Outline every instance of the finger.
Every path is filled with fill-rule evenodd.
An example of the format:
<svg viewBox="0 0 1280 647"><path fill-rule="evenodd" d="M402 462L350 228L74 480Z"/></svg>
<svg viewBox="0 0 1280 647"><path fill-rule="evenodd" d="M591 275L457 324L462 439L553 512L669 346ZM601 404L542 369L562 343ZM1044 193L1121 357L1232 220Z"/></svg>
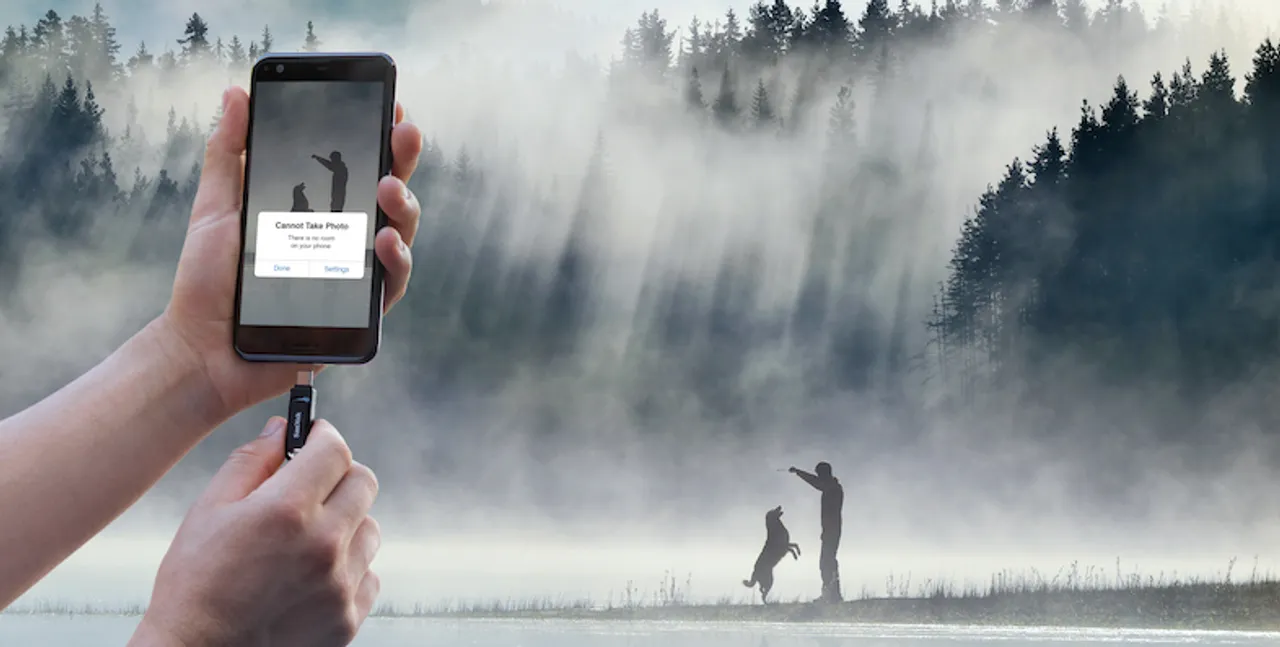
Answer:
<svg viewBox="0 0 1280 647"><path fill-rule="evenodd" d="M396 228L407 245L412 245L419 227L421 215L421 206L416 196L403 181L393 176L383 178L379 183L377 193L378 204L387 216L388 223Z"/></svg>
<svg viewBox="0 0 1280 647"><path fill-rule="evenodd" d="M406 293L412 270L412 253L395 228L389 226L380 231L375 240L375 250L378 258L386 269L384 281L384 312L388 312Z"/></svg>
<svg viewBox="0 0 1280 647"><path fill-rule="evenodd" d="M297 499L301 505L321 505L329 496L351 467L353 461L350 449L336 428L326 420L320 419L315 421L304 445L290 461L279 469L259 491L267 496Z"/></svg>
<svg viewBox="0 0 1280 647"><path fill-rule="evenodd" d="M391 138L391 144L393 160L392 175L405 182L409 181L416 169L423 146L423 136L418 127L411 122L404 122L394 126Z"/></svg>
<svg viewBox="0 0 1280 647"><path fill-rule="evenodd" d="M396 100L395 107L395 112L394 125L398 125L404 120L405 116L405 110L402 103Z"/></svg>
<svg viewBox="0 0 1280 647"><path fill-rule="evenodd" d="M223 113L216 128L206 144L204 160L192 211L192 226L207 218L239 212L243 195L244 166L243 155L246 149L249 97L242 88L233 86L223 93Z"/></svg>
<svg viewBox="0 0 1280 647"><path fill-rule="evenodd" d="M359 583L353 603L354 624L358 630L370 613L380 591L380 578L372 571L368 571Z"/></svg>
<svg viewBox="0 0 1280 647"><path fill-rule="evenodd" d="M258 438L235 449L210 482L201 496L198 505L207 505L233 502L243 499L259 487L273 475L284 458L284 445L283 438L286 422L283 417L277 416L270 418Z"/></svg>
<svg viewBox="0 0 1280 647"><path fill-rule="evenodd" d="M373 517L365 517L363 522L357 526L348 547L347 558L347 574L350 582L359 583L367 573L379 550L381 543L380 526Z"/></svg>
<svg viewBox="0 0 1280 647"><path fill-rule="evenodd" d="M352 531L345 534L349 537L354 533L355 529L368 513L378 493L379 487L377 479L373 472L366 466L354 461L351 467L323 503L324 508L333 518L344 526Z"/></svg>

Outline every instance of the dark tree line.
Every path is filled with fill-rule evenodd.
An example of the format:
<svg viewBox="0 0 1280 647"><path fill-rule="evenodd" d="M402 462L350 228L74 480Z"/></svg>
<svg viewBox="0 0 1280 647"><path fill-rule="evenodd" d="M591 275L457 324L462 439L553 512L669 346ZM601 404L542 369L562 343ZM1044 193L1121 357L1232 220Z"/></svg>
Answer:
<svg viewBox="0 0 1280 647"><path fill-rule="evenodd" d="M274 46L270 29L265 26L260 39L247 45L234 36L227 45L220 39L212 40L208 24L196 13L186 21L181 36L157 55L144 42L126 59L112 23L99 2L88 15L63 16L51 9L31 25L7 26L0 41L0 94L4 108L0 134L0 272L6 289L13 289L20 275L22 245L32 237L51 236L63 245L97 247L116 242L121 253L138 260L173 260L185 229L186 211L194 195L203 143L213 125L194 117L180 117L177 107L170 107L162 141L148 141L141 125L137 97L129 96L127 83L148 80L161 85L181 78L185 72L223 69L237 73L245 71L253 59ZM104 103L120 107L112 130L106 124ZM306 43L319 43L309 25Z"/></svg>
<svg viewBox="0 0 1280 647"><path fill-rule="evenodd" d="M1189 60L1169 76L1155 73L1143 98L1120 77L1109 100L1099 107L1083 103L1079 121L1067 136L1053 129L1027 160L1013 159L998 185L990 187L965 225L952 257L950 275L938 296L933 328L939 362L971 390L980 386L1010 388L1027 375L1044 376L1060 368L1065 357L1088 364L1093 375L1115 385L1143 380L1171 380L1188 396L1209 395L1217 388L1251 378L1276 360L1280 345L1280 302L1277 298L1280 241L1280 50L1270 39L1257 49L1241 97L1226 54L1213 54L1204 70L1196 73Z"/></svg>
<svg viewBox="0 0 1280 647"><path fill-rule="evenodd" d="M890 259L888 249L906 250L936 206L936 109L914 93L929 58L962 36L999 44L1022 30L1039 30L1076 54L1104 59L1170 26L1162 20L1151 32L1139 10L1112 0L1091 16L1079 0L939 0L928 5L871 0L860 15L849 15L838 0L817 1L810 9L775 0L675 30L655 9L624 34L612 70L612 108L655 129L695 127L713 150L725 141L796 140L799 133L823 131L813 205L802 213L810 242L796 302L782 309L761 306L765 253L758 245L728 251L710 287L654 269L643 285L633 339L621 353L628 369L623 393L640 417L660 417L693 401L704 411L731 416L751 407L752 390L743 386L753 348L788 346L803 391L904 389L922 354L909 340L922 324L910 313L930 296L914 287L922 258ZM1050 364L1054 349L1082 350L1120 377L1163 370L1176 347L1178 374L1199 385L1237 377L1274 348L1264 269L1272 249L1265 215L1277 207L1277 190L1266 180L1280 162L1276 120L1264 118L1275 99L1274 49L1260 49L1244 100L1232 97L1226 59L1216 56L1207 72L1155 78L1150 99L1140 102L1124 83L1100 113L1087 107L1068 141L1052 135L985 195L962 233L931 321L933 359L944 376L969 392ZM70 245L98 246L124 222L135 232L123 251L134 259L176 260L210 123L173 106L163 141L149 142L138 125L142 109L129 89L214 71L242 77L256 57L277 47L269 26L253 39L219 38L197 13L166 46L139 44L127 58L101 5L86 16L63 17L51 10L32 24L8 28L0 44L0 93L6 102L0 175L0 255L5 281L13 286L23 237L36 230ZM463 146L449 152L429 141L414 186L426 209L412 293L388 327L425 394L500 387L513 377L574 361L605 314L600 276L610 262L599 250L600 224L614 208L619 179L609 165L609 138L600 136L578 182L530 186L503 176L504 162ZM887 313L873 303L871 280L891 261L907 270L890 278L898 304ZM508 241L515 224L532 222L540 240L514 251ZM985 92L997 70L973 70L962 80L975 93ZM314 51L324 45L308 21L296 47ZM686 236L677 224L659 233L657 246L673 246ZM563 238L550 223L568 223ZM765 380L759 391L782 393ZM636 91L666 102L640 101Z"/></svg>

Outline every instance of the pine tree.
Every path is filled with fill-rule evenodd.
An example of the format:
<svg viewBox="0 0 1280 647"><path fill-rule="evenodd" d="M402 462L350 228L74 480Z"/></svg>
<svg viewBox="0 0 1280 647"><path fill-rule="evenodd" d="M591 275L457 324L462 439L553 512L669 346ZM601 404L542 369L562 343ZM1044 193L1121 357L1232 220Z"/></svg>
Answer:
<svg viewBox="0 0 1280 647"><path fill-rule="evenodd" d="M50 70L60 68L66 56L66 39L63 20L60 15L55 11L51 9L38 21L31 34L31 41L34 46L43 65Z"/></svg>
<svg viewBox="0 0 1280 647"><path fill-rule="evenodd" d="M304 51L313 52L318 51L321 43L314 33L314 29L313 22L309 20L306 25L306 34L303 48Z"/></svg>
<svg viewBox="0 0 1280 647"><path fill-rule="evenodd" d="M98 174L102 181L104 186L108 191L108 197L113 201L119 199L119 184L117 174L114 168L114 163L109 151L104 150L101 154L97 161L98 170Z"/></svg>
<svg viewBox="0 0 1280 647"><path fill-rule="evenodd" d="M1230 64L1224 51L1213 52L1209 60L1209 64L1201 79L1197 99L1210 105L1214 108L1221 110L1226 106L1235 103L1235 80L1230 70Z"/></svg>
<svg viewBox="0 0 1280 647"><path fill-rule="evenodd" d="M157 66L161 72L170 75L178 70L180 63L178 56L171 50L167 49L160 57L157 62Z"/></svg>
<svg viewBox="0 0 1280 647"><path fill-rule="evenodd" d="M699 76L697 67L690 67L686 82L684 98L687 109L700 115L706 108L701 82Z"/></svg>
<svg viewBox="0 0 1280 647"><path fill-rule="evenodd" d="M1187 59L1180 70L1174 73L1169 84L1169 113L1178 117L1185 116L1195 103L1199 92L1199 82L1193 72L1189 58Z"/></svg>
<svg viewBox="0 0 1280 647"><path fill-rule="evenodd" d="M1274 117L1280 113L1280 49L1269 37L1255 52L1252 71L1245 77L1244 99L1248 107L1247 119L1251 135L1257 142L1262 169L1265 179L1264 208L1274 214L1280 207L1280 123ZM1274 223L1259 232L1259 238L1278 241L1280 232Z"/></svg>
<svg viewBox="0 0 1280 647"><path fill-rule="evenodd" d="M1033 187L1045 190L1058 188L1066 178L1066 171L1067 153L1056 126L1048 132L1044 143L1033 148L1033 158L1029 165L1029 169L1033 176Z"/></svg>
<svg viewBox="0 0 1280 647"><path fill-rule="evenodd" d="M1253 108L1264 114L1271 107L1280 107L1280 49L1271 38L1267 38L1257 49L1253 61L1253 69L1246 77L1244 99Z"/></svg>
<svg viewBox="0 0 1280 647"><path fill-rule="evenodd" d="M1140 103L1137 94L1130 90L1122 75L1117 80L1113 88L1113 95L1109 102L1102 109L1102 125L1114 135L1117 134L1131 132L1137 125L1140 119L1139 110Z"/></svg>
<svg viewBox="0 0 1280 647"><path fill-rule="evenodd" d="M748 27L741 46L743 57L757 65L776 65L786 52L789 31L793 20L793 15L785 0L774 0L773 4L768 4L763 0L759 0L748 9Z"/></svg>
<svg viewBox="0 0 1280 647"><path fill-rule="evenodd" d="M721 53L721 61L732 61L740 55L743 33L740 21L735 10L731 8L726 11L723 31L721 32L723 47Z"/></svg>
<svg viewBox="0 0 1280 647"><path fill-rule="evenodd" d="M58 98L58 91L51 73L46 72L40 89L37 94L32 106L33 112L44 116L52 113Z"/></svg>
<svg viewBox="0 0 1280 647"><path fill-rule="evenodd" d="M848 160L856 147L855 106L851 85L843 85L838 89L836 102L832 106L829 111L827 132L828 144L828 156Z"/></svg>
<svg viewBox="0 0 1280 647"><path fill-rule="evenodd" d="M166 131L166 138L171 141L177 136L178 132L176 109L171 106L167 114Z"/></svg>
<svg viewBox="0 0 1280 647"><path fill-rule="evenodd" d="M106 133L102 121L104 110L97 101L92 81L86 80L85 85L85 92L81 112L87 128L86 141L97 141L104 137Z"/></svg>
<svg viewBox="0 0 1280 647"><path fill-rule="evenodd" d="M1151 89L1151 93L1149 97L1143 104L1143 111L1148 118L1154 120L1159 120L1167 116L1169 107L1169 92L1160 73L1156 71L1150 83Z"/></svg>
<svg viewBox="0 0 1280 647"><path fill-rule="evenodd" d="M869 0L858 23L858 34L856 40L858 56L864 61L871 61L890 41L896 21L889 7L888 0Z"/></svg>
<svg viewBox="0 0 1280 647"><path fill-rule="evenodd" d="M737 102L734 82L727 65L723 72L717 97L712 106L712 113L716 121L722 128L731 129L737 122L740 112Z"/></svg>
<svg viewBox="0 0 1280 647"><path fill-rule="evenodd" d="M636 26L626 31L624 38L623 64L629 69L641 71L656 77L664 75L672 62L672 45L675 33L667 30L667 23L657 10L643 13Z"/></svg>
<svg viewBox="0 0 1280 647"><path fill-rule="evenodd" d="M100 2L95 2L90 19L90 26L98 49L97 53L95 74L110 79L118 77L122 72L122 66L119 60L120 44L116 39L116 29L111 24Z"/></svg>
<svg viewBox="0 0 1280 647"><path fill-rule="evenodd" d="M853 34L851 25L839 0L825 0L825 4L819 9L815 6L816 10L804 33L804 43L822 58L823 62L830 63L846 60L852 51ZM887 0L871 0L875 2L884 2Z"/></svg>
<svg viewBox="0 0 1280 647"><path fill-rule="evenodd" d="M792 13L793 17L787 37L789 52L803 53L812 51L811 34L812 22L801 7L796 7Z"/></svg>
<svg viewBox="0 0 1280 647"><path fill-rule="evenodd" d="M77 75L87 74L95 71L94 69L98 52L91 26L87 18L77 15L72 15L65 23L64 30L66 45L66 66Z"/></svg>
<svg viewBox="0 0 1280 647"><path fill-rule="evenodd" d="M54 105L52 118L53 132L57 134L54 146L55 154L69 156L80 146L84 144L84 134L87 130L82 110L81 101L78 88L72 76L68 74Z"/></svg>
<svg viewBox="0 0 1280 647"><path fill-rule="evenodd" d="M0 40L0 61L4 65L8 65L15 64L19 56L23 55L25 48L25 43L19 39L18 33L12 26L8 26L5 31L3 40Z"/></svg>
<svg viewBox="0 0 1280 647"><path fill-rule="evenodd" d="M263 30L261 34L260 45L258 52L258 56L268 54L273 51L272 49L274 41L268 25L264 25ZM254 56L255 60L257 56Z"/></svg>
<svg viewBox="0 0 1280 647"><path fill-rule="evenodd" d="M677 62L679 68L685 70L703 65L706 52L706 36L703 31L703 26L700 20L694 16L687 27L687 35L682 42Z"/></svg>
<svg viewBox="0 0 1280 647"><path fill-rule="evenodd" d="M233 36L228 47L228 67L234 71L242 71L247 67L248 61L246 57L246 52L243 45L238 36Z"/></svg>
<svg viewBox="0 0 1280 647"><path fill-rule="evenodd" d="M753 98L751 116L754 127L757 131L768 131L777 128L777 117L772 105L763 79L759 79Z"/></svg>
<svg viewBox="0 0 1280 647"><path fill-rule="evenodd" d="M183 47L182 54L184 61L203 60L210 55L211 48L208 38L209 26L197 13L193 13L186 23L184 30L184 38L176 40Z"/></svg>

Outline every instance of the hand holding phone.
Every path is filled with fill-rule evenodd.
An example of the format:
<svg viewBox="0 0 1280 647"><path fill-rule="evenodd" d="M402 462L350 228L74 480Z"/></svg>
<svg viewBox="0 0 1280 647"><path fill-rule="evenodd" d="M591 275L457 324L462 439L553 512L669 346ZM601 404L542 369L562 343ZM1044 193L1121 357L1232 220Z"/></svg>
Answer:
<svg viewBox="0 0 1280 647"><path fill-rule="evenodd" d="M248 137L250 95L242 87L231 87L223 92L221 117L205 148L198 186L176 270L171 297L164 311L139 334L172 358L174 370L189 373L201 397L190 403L191 409L210 429L250 406L285 393L294 385L298 367L294 364L247 362L234 348L238 315L238 270L243 271L242 243L246 145ZM412 267L411 250L421 211L417 200L406 186L415 172L423 144L422 132L404 117L404 110L396 103L391 142L394 158L390 173L380 178L376 202L387 218L387 226L375 233L375 256L384 272L384 316L405 293ZM303 163L317 165L304 157Z"/></svg>
<svg viewBox="0 0 1280 647"><path fill-rule="evenodd" d="M396 66L386 54L302 54L268 54L256 63L251 82L248 133L233 341L236 352L246 360L311 364L366 363L376 355L380 340L384 268L374 252L375 235L387 222L378 200L379 180L392 170L391 134L395 116Z"/></svg>

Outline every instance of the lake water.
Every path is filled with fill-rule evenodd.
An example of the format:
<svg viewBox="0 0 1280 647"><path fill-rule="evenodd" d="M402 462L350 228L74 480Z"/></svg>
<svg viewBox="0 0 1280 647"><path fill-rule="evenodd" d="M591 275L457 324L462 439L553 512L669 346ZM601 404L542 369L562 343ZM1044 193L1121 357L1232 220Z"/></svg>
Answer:
<svg viewBox="0 0 1280 647"><path fill-rule="evenodd" d="M610 621L399 619L376 618L368 620L353 646L362 647L441 646L498 647L899 647L914 645L937 647L1009 647L1063 645L1081 647L1139 643L1144 646L1199 645L1275 646L1280 643L1280 633L1211 632L990 627L950 627L919 625L889 625L643 622ZM0 645L54 647L100 647L125 644L137 623L136 617L88 616L48 616L0 614Z"/></svg>

